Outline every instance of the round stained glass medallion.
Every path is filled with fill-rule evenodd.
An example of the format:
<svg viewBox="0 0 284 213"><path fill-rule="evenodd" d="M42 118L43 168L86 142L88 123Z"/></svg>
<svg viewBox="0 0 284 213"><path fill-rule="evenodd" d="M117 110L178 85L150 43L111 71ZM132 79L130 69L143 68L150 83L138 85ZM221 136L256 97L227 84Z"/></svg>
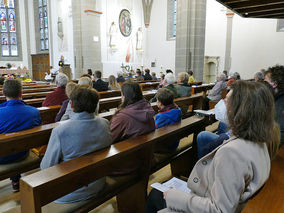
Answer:
<svg viewBox="0 0 284 213"><path fill-rule="evenodd" d="M121 32L123 36L127 37L130 36L131 32L132 32L132 28L130 12L128 10L124 9L120 12L119 20L119 24L120 32Z"/></svg>

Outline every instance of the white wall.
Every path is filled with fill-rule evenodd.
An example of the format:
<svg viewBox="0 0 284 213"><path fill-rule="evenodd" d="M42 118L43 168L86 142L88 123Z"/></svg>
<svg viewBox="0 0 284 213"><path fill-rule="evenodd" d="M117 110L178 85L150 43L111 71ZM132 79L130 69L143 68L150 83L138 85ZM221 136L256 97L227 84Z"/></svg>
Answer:
<svg viewBox="0 0 284 213"><path fill-rule="evenodd" d="M143 63L143 58L144 52L136 50L136 34L139 27L142 27L143 31L143 41L144 43L143 48L145 52L145 30L143 16L142 0L101 0L97 6L99 10L103 12L101 16L101 52L103 68L103 77L107 77L112 74L116 75L117 71L121 70L121 64L128 65L132 66L133 69L140 68ZM118 21L119 21L119 14L122 9L127 9L130 11L132 24L132 32L129 37L125 37L120 33ZM117 45L116 50L111 49L109 46L110 35L109 34L110 27L112 22L115 22L117 29ZM128 48L130 48L131 56L129 64L125 61Z"/></svg>
<svg viewBox="0 0 284 213"><path fill-rule="evenodd" d="M155 0L152 7L151 17L150 22L150 26L146 29L147 33L147 43L144 66L150 68L150 70L156 72L157 76L159 76L161 71L165 72L166 69L170 69L175 70L175 44L176 44L175 40L167 41L167 0ZM151 62L156 62L156 67L151 67Z"/></svg>
<svg viewBox="0 0 284 213"><path fill-rule="evenodd" d="M50 46L50 54L51 52L50 59L50 63L55 69L59 69L58 62L62 54L65 58L65 64L70 64L72 70L74 70L74 62L73 39L73 24L72 17L71 0L49 0L51 11L49 11L49 19L50 25L49 23L50 28L49 33L52 39L49 41L53 43ZM62 41L58 36L58 17L62 17L63 27L63 32L64 36Z"/></svg>
<svg viewBox="0 0 284 213"><path fill-rule="evenodd" d="M205 56L218 56L220 57L219 64L219 71L223 72L224 66L225 55L226 41L226 32L227 22L226 11L225 7L220 4L214 0L207 0L207 7L206 22L205 43Z"/></svg>
<svg viewBox="0 0 284 213"><path fill-rule="evenodd" d="M253 78L254 73L270 66L277 64L284 64L284 32L276 32L277 19L254 19L250 18L248 19L240 17L236 14L233 18L232 43L231 55L232 59L230 72L240 72L242 79L248 79ZM226 10L222 10L223 6L214 0L207 0L206 40L205 47L205 56L221 56L219 70L221 73L224 68L224 63L226 39L226 25L227 21L226 14Z"/></svg>
<svg viewBox="0 0 284 213"><path fill-rule="evenodd" d="M267 68L276 64L284 64L284 32L276 32L277 23L277 19L245 19L235 15L233 22L232 49L232 64L231 71L240 73L242 78L245 79L253 78L254 73L258 71L263 68Z"/></svg>

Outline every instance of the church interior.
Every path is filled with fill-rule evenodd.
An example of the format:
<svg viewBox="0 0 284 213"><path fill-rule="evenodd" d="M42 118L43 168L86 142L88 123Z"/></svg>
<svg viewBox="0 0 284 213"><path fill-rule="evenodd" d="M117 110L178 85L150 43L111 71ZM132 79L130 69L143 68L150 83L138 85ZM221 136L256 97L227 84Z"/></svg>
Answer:
<svg viewBox="0 0 284 213"><path fill-rule="evenodd" d="M240 212L247 213L284 212L284 148L284 0L79 0L0 0L0 213L53 213L82 212L100 213L169 212Z"/></svg>

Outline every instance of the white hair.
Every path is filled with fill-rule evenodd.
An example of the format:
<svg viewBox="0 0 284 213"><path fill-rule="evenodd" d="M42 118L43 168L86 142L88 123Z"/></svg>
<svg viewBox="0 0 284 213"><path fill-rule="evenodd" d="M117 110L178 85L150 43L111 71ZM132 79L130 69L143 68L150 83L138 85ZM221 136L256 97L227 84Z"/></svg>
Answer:
<svg viewBox="0 0 284 213"><path fill-rule="evenodd" d="M226 75L224 73L220 73L218 76L218 79L219 77L221 81L225 81L226 79Z"/></svg>
<svg viewBox="0 0 284 213"><path fill-rule="evenodd" d="M88 77L81 77L79 80L78 84L81 85L85 85L92 86L92 80Z"/></svg>
<svg viewBox="0 0 284 213"><path fill-rule="evenodd" d="M175 82L175 77L172 73L168 73L167 75L166 73L165 80L168 85L176 83Z"/></svg>
<svg viewBox="0 0 284 213"><path fill-rule="evenodd" d="M67 86L65 85L67 84L69 80L68 76L63 73L58 73L58 75L56 77L56 84L61 87Z"/></svg>
<svg viewBox="0 0 284 213"><path fill-rule="evenodd" d="M260 80L264 80L264 76L262 72L256 72L254 75L254 77Z"/></svg>

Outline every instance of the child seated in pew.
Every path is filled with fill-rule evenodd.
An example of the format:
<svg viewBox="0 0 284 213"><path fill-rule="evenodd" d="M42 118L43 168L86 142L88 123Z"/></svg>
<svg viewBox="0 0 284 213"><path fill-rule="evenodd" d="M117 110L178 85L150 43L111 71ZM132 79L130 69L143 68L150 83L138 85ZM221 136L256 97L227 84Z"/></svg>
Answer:
<svg viewBox="0 0 284 213"><path fill-rule="evenodd" d="M109 121L103 118L96 117L94 113L99 100L99 95L95 89L86 86L78 85L73 91L70 96L71 107L74 113L72 113L69 120L61 124L57 127L53 129L44 158L42 160L41 165L41 169L45 169L54 165L79 157L88 153L93 152L111 145L112 139L109 125ZM88 199L96 195L99 191L103 189L105 182L105 178L101 178L63 197L62 197L55 201L57 203L70 203Z"/></svg>
<svg viewBox="0 0 284 213"><path fill-rule="evenodd" d="M174 95L171 90L164 88L160 88L162 89L159 89L156 95L157 99L157 105L159 109L159 113L156 115L155 119L155 123L156 129L181 121L182 117L181 116L181 111L178 106L174 103ZM157 145L155 149L156 152L163 152L174 151L178 146L179 145L179 141L165 141L165 143L161 144L157 144Z"/></svg>
<svg viewBox="0 0 284 213"><path fill-rule="evenodd" d="M0 104L0 134L15 132L19 131L33 128L37 126L41 125L41 119L39 111L35 108L27 105L21 100L22 96L22 85L20 80L16 80L10 79L12 80L6 80L3 86L3 93L6 98L7 102ZM0 158L0 164L6 164L13 163L17 161L21 161L25 159L29 155L29 151L26 151ZM11 178L13 190L16 192L19 191L19 180L21 176L19 174Z"/></svg>

